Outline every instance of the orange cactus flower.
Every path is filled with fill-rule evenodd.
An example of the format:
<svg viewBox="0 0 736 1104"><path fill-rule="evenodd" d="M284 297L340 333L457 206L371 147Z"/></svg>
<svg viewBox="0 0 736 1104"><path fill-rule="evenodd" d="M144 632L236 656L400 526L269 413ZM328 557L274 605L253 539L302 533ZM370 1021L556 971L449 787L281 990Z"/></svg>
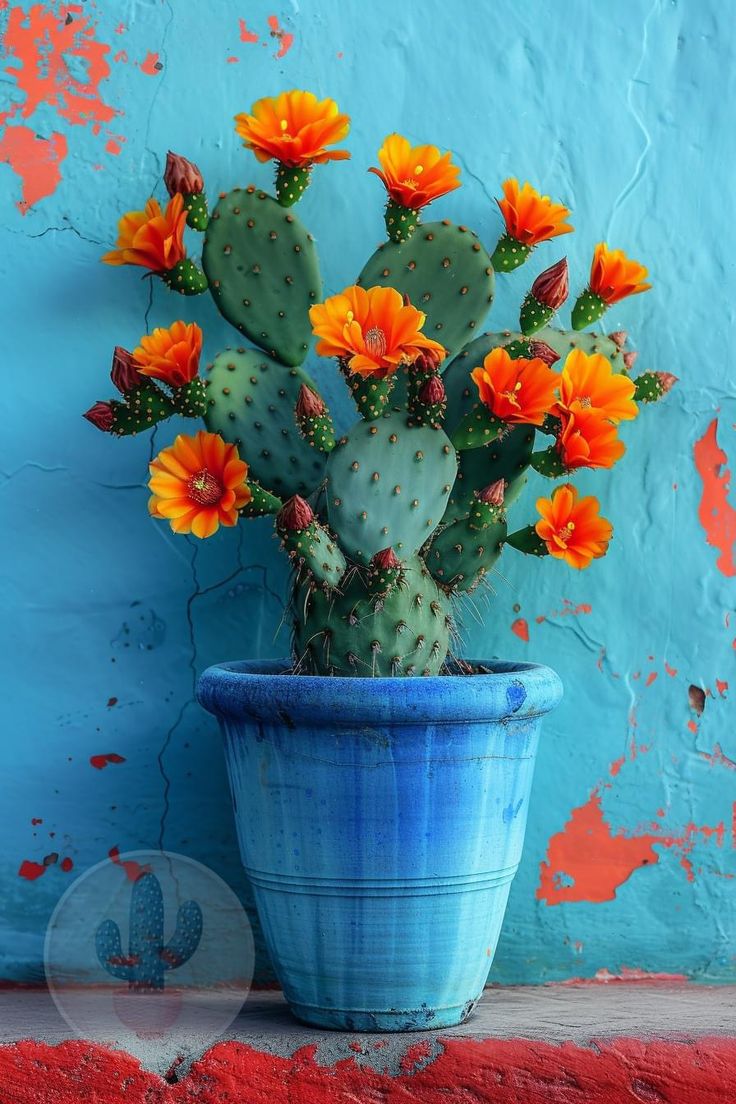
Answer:
<svg viewBox="0 0 736 1104"><path fill-rule="evenodd" d="M576 488L569 484L557 487L550 499L540 497L535 504L541 516L535 527L537 534L545 543L549 554L568 563L572 568L581 569L588 567L592 560L605 555L612 535L612 525L608 520L600 516L598 500L593 496L579 497Z"/></svg>
<svg viewBox="0 0 736 1104"><path fill-rule="evenodd" d="M381 169L372 166L369 171L379 177L384 184L391 200L404 207L418 211L436 199L459 187L460 169L451 163L451 152L442 154L436 146L430 145L411 146L405 137L395 133L386 138L378 153Z"/></svg>
<svg viewBox="0 0 736 1104"><path fill-rule="evenodd" d="M238 520L238 511L251 500L252 494L246 482L248 465L240 459L236 445L226 443L218 434L200 431L194 436L178 435L172 446L162 450L149 466L151 477L148 484L152 494L149 503L149 512L154 517L168 520L173 531L205 538L214 534L220 526L234 526Z"/></svg>
<svg viewBox="0 0 736 1104"><path fill-rule="evenodd" d="M496 417L511 424L519 423L541 425L546 415L554 405L558 376L541 358L526 359L522 358L512 359L504 347L494 348L485 358L482 367L476 367L470 374L477 387L481 401Z"/></svg>
<svg viewBox="0 0 736 1104"><path fill-rule="evenodd" d="M573 227L564 221L571 212L563 204L554 204L548 196L543 196L526 181L522 187L514 177L502 183L504 198L497 201L506 225L506 232L500 239L492 258L494 268L498 271L509 272L518 267L527 259L533 247L540 243L573 231Z"/></svg>
<svg viewBox="0 0 736 1104"><path fill-rule="evenodd" d="M608 469L612 467L626 451L623 442L618 438L616 427L596 410L578 407L574 412L563 416L561 431L557 441L557 446L564 468L571 469L583 467Z"/></svg>
<svg viewBox="0 0 736 1104"><path fill-rule="evenodd" d="M564 363L559 384L559 410L563 413L575 412L581 409L592 409L614 423L635 418L639 409L633 398L636 389L633 381L624 374L615 372L609 360L601 354L589 355L577 348L569 353Z"/></svg>
<svg viewBox="0 0 736 1104"><path fill-rule="evenodd" d="M187 214L182 196L178 194L171 197L163 213L157 200L149 198L143 211L131 211L123 215L119 222L117 247L103 256L102 261L112 265L137 265L158 273L170 270L186 257L186 250L183 241L183 237Z"/></svg>
<svg viewBox="0 0 736 1104"><path fill-rule="evenodd" d="M133 359L140 374L157 379L175 388L181 387L190 382L197 376L202 345L202 329L195 323L186 323L182 321L176 321L168 328L156 328L152 333L141 338L140 345L133 351Z"/></svg>
<svg viewBox="0 0 736 1104"><path fill-rule="evenodd" d="M639 262L629 259L622 250L609 250L605 242L601 242L595 247L590 276L590 290L609 306L631 295L642 293L651 288L651 284L645 282L648 276L648 269Z"/></svg>
<svg viewBox="0 0 736 1104"><path fill-rule="evenodd" d="M354 285L309 310L313 331L319 339L315 349L321 356L333 356L345 361L351 373L366 377L383 378L394 373L401 364L412 364L422 352L431 353L440 361L447 353L443 346L421 333L427 315L404 302L400 293L392 288L378 286L367 289Z"/></svg>
<svg viewBox="0 0 736 1104"><path fill-rule="evenodd" d="M246 145L262 163L273 159L288 167L296 168L333 160L347 159L351 156L347 150L329 150L325 148L344 139L349 131L350 120L348 115L340 113L334 100L327 98L321 101L311 92L295 90L258 100L253 106L250 113L241 113L235 117L236 130Z"/></svg>

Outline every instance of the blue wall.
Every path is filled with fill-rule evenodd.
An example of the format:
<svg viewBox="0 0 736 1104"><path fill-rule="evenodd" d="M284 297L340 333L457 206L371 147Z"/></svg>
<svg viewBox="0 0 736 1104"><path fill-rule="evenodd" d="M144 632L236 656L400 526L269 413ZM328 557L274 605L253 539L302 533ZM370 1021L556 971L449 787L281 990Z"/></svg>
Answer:
<svg viewBox="0 0 736 1104"><path fill-rule="evenodd" d="M272 6L257 0L210 0L208 4L104 0L93 6L11 3L0 14L8 24L1 155L3 312L2 485L6 564L2 571L4 718L0 769L3 829L0 863L0 973L9 978L38 978L45 923L71 878L118 848L165 846L202 860L244 893L216 729L192 700L196 673L218 658L283 654L287 636L275 639L287 577L265 521L199 544L148 520L143 484L149 453L174 438L170 423L149 437L114 442L80 420L80 410L108 395L107 374L112 344L132 346L146 329L184 313L204 325L208 357L232 337L208 300L184 302L131 270L107 269L98 259L114 238L117 216L157 190L167 147L187 154L203 168L210 192L271 177L236 141L230 117L261 95L296 86L333 96L352 116L351 162L320 169L299 210L318 240L329 292L350 283L382 235L382 189L366 171L384 135L393 129L456 151L465 187L436 205L437 215L469 223L491 247L501 226L493 199L507 174L530 179L573 208L577 233L564 241L576 286L584 281L593 243L604 238L650 264L655 289L612 310L605 327L632 330L642 365L680 375L677 391L627 432L628 454L610 477L592 474L577 482L598 493L617 531L608 559L583 573L507 553L482 629L468 621L467 652L532 658L554 664L567 686L566 702L545 729L523 868L516 882L492 980L519 982L630 971L685 974L704 980L733 979L736 857L736 580L733 563L736 517L725 470L736 462L735 407L732 365L734 294L733 167L734 23L719 0L465 2L325 0ZM500 278L492 325L511 326L528 280L561 253L547 246L516 276ZM329 398L339 393L330 364L315 367ZM688 705L691 683L707 691L702 717ZM108 752L126 760L95 770L89 757ZM519 525L532 517L532 493L515 510ZM58 854L40 877L32 864Z"/></svg>

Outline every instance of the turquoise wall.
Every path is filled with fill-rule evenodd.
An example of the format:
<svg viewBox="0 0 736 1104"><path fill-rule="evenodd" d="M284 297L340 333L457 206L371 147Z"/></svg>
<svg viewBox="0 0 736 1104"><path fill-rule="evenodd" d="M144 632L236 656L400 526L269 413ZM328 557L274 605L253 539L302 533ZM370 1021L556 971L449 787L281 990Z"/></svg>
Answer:
<svg viewBox="0 0 736 1104"><path fill-rule="evenodd" d="M222 657L279 655L289 643L278 627L287 577L265 521L198 543L148 519L143 484L150 452L172 441L175 425L123 442L102 436L79 417L94 399L105 397L112 344L134 345L146 329L184 314L204 325L208 357L232 337L208 300L182 301L137 272L100 265L120 214L157 191L168 146L199 162L213 194L233 184L268 183L271 174L240 147L230 119L259 96L298 86L333 97L352 115L351 162L320 169L299 211L317 238L329 293L351 282L382 235L382 186L365 171L389 130L455 150L465 187L436 205L437 215L468 223L492 247L501 229L494 197L507 174L530 179L572 207L577 233L564 241L576 287L583 284L593 244L603 238L650 264L655 289L610 311L605 327L631 329L642 365L681 376L676 392L627 432L628 452L611 476L590 473L577 482L598 494L617 531L608 559L581 573L507 553L479 625L468 619L466 651L549 662L562 674L568 696L545 730L525 852L491 979L522 982L632 971L733 981L736 855L736 509L727 484L736 453L733 371L734 257L733 204L734 13L718 0L412 2L343 0L178 2L101 0L96 4L3 3L0 17L6 28L0 146L3 387L3 634L2 847L0 859L0 969L7 979L38 979L47 917L74 876L110 853L161 844L207 863L244 895L217 732L192 698L197 672ZM518 274L500 279L493 328L510 326L529 279L562 253L547 245ZM339 393L331 365L313 366L329 398ZM514 509L519 526L531 517L533 495ZM112 753L124 759L99 768L90 758Z"/></svg>

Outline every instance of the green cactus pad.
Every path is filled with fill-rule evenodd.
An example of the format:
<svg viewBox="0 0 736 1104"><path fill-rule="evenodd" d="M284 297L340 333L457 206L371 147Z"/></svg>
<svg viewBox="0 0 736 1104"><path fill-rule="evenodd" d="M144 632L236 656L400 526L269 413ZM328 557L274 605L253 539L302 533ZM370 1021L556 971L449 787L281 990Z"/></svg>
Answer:
<svg viewBox="0 0 736 1104"><path fill-rule="evenodd" d="M204 243L203 264L216 305L226 319L269 355L289 366L298 366L305 359L311 338L308 309L321 298L321 282L316 251L312 239L296 216L288 212L272 197L250 186L246 189L236 189L220 199L209 221Z"/></svg>
<svg viewBox="0 0 736 1104"><path fill-rule="evenodd" d="M599 320L605 313L608 307L602 298L588 288L578 298L572 310L571 321L574 330L579 331Z"/></svg>
<svg viewBox="0 0 736 1104"><path fill-rule="evenodd" d="M523 301L520 311L520 329L525 336L530 336L549 324L555 315L555 310L542 303L529 292Z"/></svg>
<svg viewBox="0 0 736 1104"><path fill-rule="evenodd" d="M437 675L448 654L453 627L449 600L432 578L420 558L414 557L402 564L402 581L386 596L378 598L370 592L366 572L358 567L349 570L338 593L327 593L303 583L295 590L293 606L295 616L293 644L296 671L300 673L366 677Z"/></svg>
<svg viewBox="0 0 736 1104"><path fill-rule="evenodd" d="M500 518L481 529L476 528L469 518L461 518L443 528L433 541L426 555L427 567L440 586L449 591L468 591L474 589L485 575L490 571L500 556L506 535L506 520Z"/></svg>
<svg viewBox="0 0 736 1104"><path fill-rule="evenodd" d="M304 530L280 531L283 547L299 570L306 570L313 580L330 588L337 587L347 567L345 558L328 530L314 519Z"/></svg>
<svg viewBox="0 0 736 1104"><path fill-rule="evenodd" d="M263 489L255 480L248 480L248 486L252 496L250 500L240 511L240 517L245 518L260 517L277 513L283 504L280 498Z"/></svg>
<svg viewBox="0 0 736 1104"><path fill-rule="evenodd" d="M160 422L172 416L175 412L174 404L153 382L147 382L141 386L127 392L124 401L111 400L114 416L114 423L111 432L118 436L133 435L151 428Z"/></svg>
<svg viewBox="0 0 736 1104"><path fill-rule="evenodd" d="M237 445L241 456L248 463L251 476L265 489L285 499L294 494L308 495L318 486L324 476L325 456L313 448L301 435L295 421L294 410L300 387L304 383L316 391L316 385L302 369L295 367L288 369L258 350L241 348L224 350L208 368L207 409L204 420L208 430L220 433L224 439Z"/></svg>
<svg viewBox="0 0 736 1104"><path fill-rule="evenodd" d="M391 241L384 243L369 260L356 281L367 289L376 285L389 286L408 296L413 306L427 314L423 332L429 337L439 342L453 355L471 338L485 316L493 300L494 276L489 255L473 232L466 228L444 221L421 225L408 241L399 243Z"/></svg>
<svg viewBox="0 0 736 1104"><path fill-rule="evenodd" d="M534 526L529 525L508 535L505 543L519 551L529 555L544 556L549 554L545 542L539 537Z"/></svg>
<svg viewBox="0 0 736 1104"><path fill-rule="evenodd" d="M203 417L206 411L206 388L205 381L198 376L192 380L180 387L172 389L172 397L175 413L185 417Z"/></svg>
<svg viewBox="0 0 736 1104"><path fill-rule="evenodd" d="M637 377L634 381L635 387L634 399L638 402L644 402L649 403L658 401L666 392L660 378L656 372L646 372Z"/></svg>
<svg viewBox="0 0 736 1104"><path fill-rule="evenodd" d="M524 263L532 251L531 247L524 244L504 233L500 239L492 256L492 264L495 271L507 273L513 271Z"/></svg>
<svg viewBox="0 0 736 1104"><path fill-rule="evenodd" d="M187 212L187 225L193 229L202 232L207 228L209 218L207 202L206 196L204 192L183 195L183 204L184 208Z"/></svg>
<svg viewBox="0 0 736 1104"><path fill-rule="evenodd" d="M162 281L172 290L188 296L200 294L207 290L208 282L205 274L191 258L185 258L171 269L160 274Z"/></svg>
<svg viewBox="0 0 736 1104"><path fill-rule="evenodd" d="M408 426L405 413L394 412L371 422L359 421L331 452L327 464L327 505L329 521L347 554L359 563L367 564L374 553L391 545L402 559L412 555L426 540L442 518L457 472L457 453L442 430L421 426Z"/></svg>
<svg viewBox="0 0 736 1104"><path fill-rule="evenodd" d="M509 426L501 419L497 417L482 403L478 403L476 407L466 415L452 433L451 439L455 447L460 451L482 447L501 441L509 430Z"/></svg>
<svg viewBox="0 0 736 1104"><path fill-rule="evenodd" d="M566 470L563 464L560 454L553 444L547 448L533 453L531 459L531 466L540 474L550 478L559 478L565 474Z"/></svg>

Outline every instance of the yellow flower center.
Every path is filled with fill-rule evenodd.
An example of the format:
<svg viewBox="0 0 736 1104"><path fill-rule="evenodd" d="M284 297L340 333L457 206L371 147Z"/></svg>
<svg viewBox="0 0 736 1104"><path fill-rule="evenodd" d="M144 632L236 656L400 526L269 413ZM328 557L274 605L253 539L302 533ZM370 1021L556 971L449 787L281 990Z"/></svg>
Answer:
<svg viewBox="0 0 736 1104"><path fill-rule="evenodd" d="M418 186L417 182L414 178L410 177L401 181L402 186L410 188L415 190Z"/></svg>
<svg viewBox="0 0 736 1104"><path fill-rule="evenodd" d="M564 542L568 542L572 537L575 529L575 525L571 520L558 532L558 538Z"/></svg>
<svg viewBox="0 0 736 1104"><path fill-rule="evenodd" d="M591 400L589 396L582 396L579 400L581 408L585 409L589 409L592 405Z"/></svg>
<svg viewBox="0 0 736 1104"><path fill-rule="evenodd" d="M200 506L215 506L220 500L223 493L223 488L219 480L210 472L206 469L202 469L191 477L187 485L188 497Z"/></svg>
<svg viewBox="0 0 736 1104"><path fill-rule="evenodd" d="M367 330L364 337L366 349L369 355L373 357L379 358L385 355L387 348L387 341L385 332L382 328L375 326Z"/></svg>
<svg viewBox="0 0 736 1104"><path fill-rule="evenodd" d="M502 397L506 398L508 402L514 406L519 407L518 394L520 391L522 386L521 381L517 381L512 391L509 390L501 392Z"/></svg>

